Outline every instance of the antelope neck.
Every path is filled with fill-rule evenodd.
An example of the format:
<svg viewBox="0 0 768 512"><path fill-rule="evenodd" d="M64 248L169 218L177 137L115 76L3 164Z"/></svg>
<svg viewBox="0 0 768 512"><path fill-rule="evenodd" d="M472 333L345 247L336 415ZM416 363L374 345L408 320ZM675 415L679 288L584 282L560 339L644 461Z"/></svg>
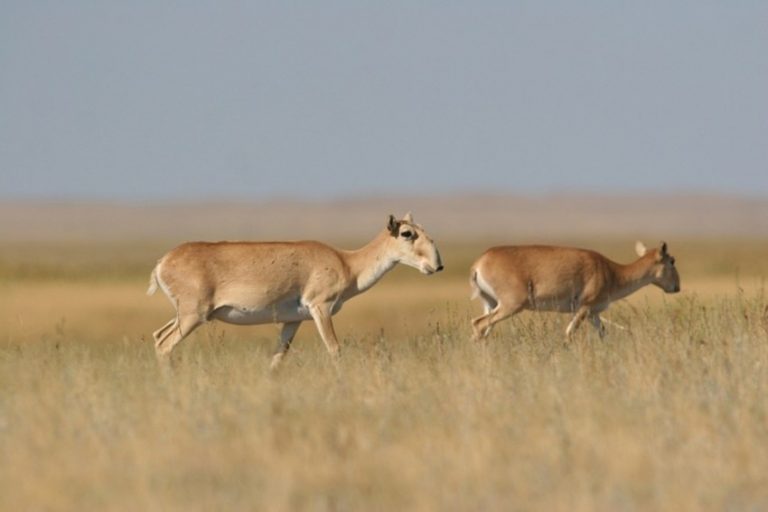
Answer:
<svg viewBox="0 0 768 512"><path fill-rule="evenodd" d="M654 260L652 255L647 255L639 258L633 262L625 265L614 263L614 268L615 282L611 296L617 298L622 298L651 283L652 277L650 270L653 266Z"/></svg>
<svg viewBox="0 0 768 512"><path fill-rule="evenodd" d="M386 229L362 248L356 250L343 252L350 270L352 285L351 295L363 292L372 286L387 272L393 268L398 261L387 249L387 241L391 235Z"/></svg>

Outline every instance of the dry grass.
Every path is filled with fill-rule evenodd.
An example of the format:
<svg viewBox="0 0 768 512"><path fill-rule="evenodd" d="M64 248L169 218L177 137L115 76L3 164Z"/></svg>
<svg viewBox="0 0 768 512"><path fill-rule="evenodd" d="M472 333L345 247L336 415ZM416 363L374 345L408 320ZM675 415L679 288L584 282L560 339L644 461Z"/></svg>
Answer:
<svg viewBox="0 0 768 512"><path fill-rule="evenodd" d="M0 294L0 510L632 510L756 510L768 508L768 302L763 287L765 243L731 247L731 261L715 249L723 244L701 242L676 250L686 292L669 297L654 288L610 309L608 317L630 329L612 329L604 342L584 328L569 350L561 346L566 316L527 313L500 325L486 348L468 343L468 319L480 306L468 303L466 277L462 271L425 278L405 269L346 306L335 322L343 343L343 362L337 374L310 324L303 328L281 374L272 379L265 373L276 327L227 328L214 324L201 329L180 347L173 372L161 373L145 335L169 318L171 309L162 297L144 298L146 276L118 272L121 261L140 261L142 252L109 252L110 257L79 262L75 256L60 264L74 273L45 273L33 265L26 274L5 273ZM474 247L444 248L446 259L464 263L478 252ZM632 249L616 243L618 259L630 259ZM19 264L5 251L5 269ZM154 246L143 255L151 268ZM720 260L730 266L716 272Z"/></svg>

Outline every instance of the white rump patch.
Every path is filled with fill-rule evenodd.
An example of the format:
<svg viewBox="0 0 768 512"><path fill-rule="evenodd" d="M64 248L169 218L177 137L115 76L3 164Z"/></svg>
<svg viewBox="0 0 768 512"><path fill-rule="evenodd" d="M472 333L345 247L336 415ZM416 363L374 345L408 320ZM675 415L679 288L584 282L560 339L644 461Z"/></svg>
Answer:
<svg viewBox="0 0 768 512"><path fill-rule="evenodd" d="M475 281L479 289L485 294L491 297L494 301L498 303L497 297L494 291L488 283L483 279L482 275L479 270L476 270L475 275Z"/></svg>

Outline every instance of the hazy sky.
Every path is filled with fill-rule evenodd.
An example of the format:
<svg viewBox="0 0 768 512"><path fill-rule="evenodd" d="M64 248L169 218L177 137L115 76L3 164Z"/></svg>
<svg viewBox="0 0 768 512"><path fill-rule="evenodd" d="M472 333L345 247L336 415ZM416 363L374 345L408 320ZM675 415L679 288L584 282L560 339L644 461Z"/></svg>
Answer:
<svg viewBox="0 0 768 512"><path fill-rule="evenodd" d="M113 2L4 0L0 5L0 198L140 199L225 197L258 198L289 195L318 198L368 194L494 191L498 192L700 190L768 195L768 1L618 2L453 2L449 1L323 2Z"/></svg>

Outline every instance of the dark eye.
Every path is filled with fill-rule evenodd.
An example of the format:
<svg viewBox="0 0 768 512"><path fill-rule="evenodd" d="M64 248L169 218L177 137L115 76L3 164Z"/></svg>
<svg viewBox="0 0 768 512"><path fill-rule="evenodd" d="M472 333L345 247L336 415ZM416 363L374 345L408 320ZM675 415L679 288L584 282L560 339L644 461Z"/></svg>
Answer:
<svg viewBox="0 0 768 512"><path fill-rule="evenodd" d="M413 235L414 234L410 231L407 230L400 233L403 238L410 239Z"/></svg>
<svg viewBox="0 0 768 512"><path fill-rule="evenodd" d="M675 259L676 258L672 257L670 259L670 264L674 266L675 264Z"/></svg>

